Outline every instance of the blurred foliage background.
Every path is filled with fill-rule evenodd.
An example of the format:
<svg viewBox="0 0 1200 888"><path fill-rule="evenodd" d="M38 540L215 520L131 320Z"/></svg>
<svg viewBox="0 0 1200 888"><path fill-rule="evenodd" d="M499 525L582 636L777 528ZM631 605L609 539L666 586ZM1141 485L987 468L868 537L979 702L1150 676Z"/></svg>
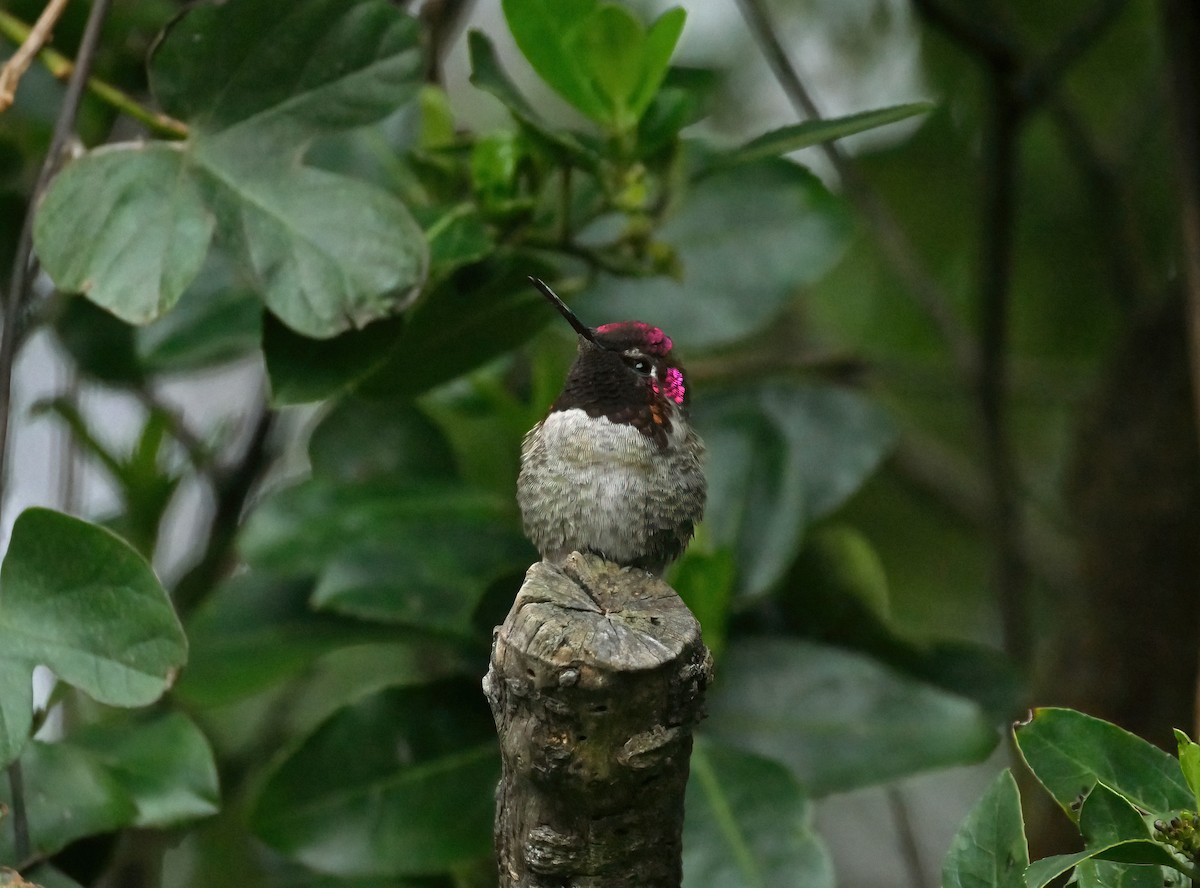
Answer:
<svg viewBox="0 0 1200 888"><path fill-rule="evenodd" d="M521 437L553 400L573 351L572 337L525 279L547 278L590 324L636 318L663 326L685 359L709 456L710 510L695 542L668 578L701 618L719 674L689 785L685 885L833 885L835 865L812 822L812 801L987 757L1028 705L1072 705L1165 745L1196 720L1200 489L1195 411L1200 203L1196 130L1200 13L1183 1L740 0L736 3L638 4L236 0L187 12L168 0L112 0L92 67L125 98L85 96L77 121L77 155L39 200L32 242L44 274L4 303L13 338L0 355L18 385L10 408L16 443L52 423L66 444L33 454L53 484L5 491L4 527L30 502L82 513L118 533L155 566L188 636L188 664L159 703L137 712L98 705L65 674L35 715L38 738L13 755L29 787L30 848L4 830L0 863L25 865L45 885L486 885L496 754L480 685L491 637L535 553L521 535L513 496ZM18 238L62 102L63 84L35 61L0 120L0 273L29 258ZM889 885L925 884L935 869L899 793L877 814L902 834ZM73 59L92 5L71 2L54 32L53 49ZM0 57L8 58L42 2L6 0ZM1027 810L1035 856L1059 849L1057 813ZM36 512L51 543L81 531ZM20 398L46 366L59 382Z"/></svg>

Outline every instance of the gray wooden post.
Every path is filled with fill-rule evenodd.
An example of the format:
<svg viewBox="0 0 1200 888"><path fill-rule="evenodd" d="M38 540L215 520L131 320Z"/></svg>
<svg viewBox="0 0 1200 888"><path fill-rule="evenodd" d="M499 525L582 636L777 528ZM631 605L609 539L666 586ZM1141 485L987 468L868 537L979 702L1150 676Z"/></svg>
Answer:
<svg viewBox="0 0 1200 888"><path fill-rule="evenodd" d="M544 562L532 566L505 622L495 630L490 667L484 683L500 737L504 773L497 791L496 844L500 888L680 888L684 796L694 728L702 716L704 693L712 674L712 659L701 639L699 624L671 587L645 572L574 553L560 570Z"/></svg>

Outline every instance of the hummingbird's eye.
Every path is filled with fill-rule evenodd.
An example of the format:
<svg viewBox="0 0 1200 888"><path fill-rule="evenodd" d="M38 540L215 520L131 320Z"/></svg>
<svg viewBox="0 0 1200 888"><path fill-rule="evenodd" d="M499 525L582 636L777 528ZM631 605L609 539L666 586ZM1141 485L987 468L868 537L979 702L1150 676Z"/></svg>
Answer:
<svg viewBox="0 0 1200 888"><path fill-rule="evenodd" d="M630 365L633 370L638 373L645 376L651 376L653 373L653 367L650 361L643 359L639 359L632 362Z"/></svg>

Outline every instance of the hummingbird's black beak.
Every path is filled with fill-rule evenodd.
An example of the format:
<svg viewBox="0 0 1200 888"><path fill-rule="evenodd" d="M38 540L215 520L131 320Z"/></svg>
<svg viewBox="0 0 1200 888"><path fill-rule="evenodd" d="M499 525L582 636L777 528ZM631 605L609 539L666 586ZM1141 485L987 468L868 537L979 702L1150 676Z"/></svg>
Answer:
<svg viewBox="0 0 1200 888"><path fill-rule="evenodd" d="M529 280L555 307L564 317L576 332L593 344L598 345L595 330L585 325L565 304L543 280L533 276L528 276Z"/></svg>

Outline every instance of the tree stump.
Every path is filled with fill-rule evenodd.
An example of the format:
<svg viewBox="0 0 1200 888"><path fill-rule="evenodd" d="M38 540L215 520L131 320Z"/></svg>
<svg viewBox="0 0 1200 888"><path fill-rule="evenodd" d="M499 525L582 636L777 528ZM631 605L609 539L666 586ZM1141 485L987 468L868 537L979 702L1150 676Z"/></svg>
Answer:
<svg viewBox="0 0 1200 888"><path fill-rule="evenodd" d="M702 641L698 622L670 586L639 568L623 568L593 556L573 553L561 568L542 562L532 566L504 624L495 630L490 668L483 684L499 733L504 772L497 793L496 841L500 888L680 888L684 797L694 728L702 716L704 693L711 678L712 658Z"/></svg>

